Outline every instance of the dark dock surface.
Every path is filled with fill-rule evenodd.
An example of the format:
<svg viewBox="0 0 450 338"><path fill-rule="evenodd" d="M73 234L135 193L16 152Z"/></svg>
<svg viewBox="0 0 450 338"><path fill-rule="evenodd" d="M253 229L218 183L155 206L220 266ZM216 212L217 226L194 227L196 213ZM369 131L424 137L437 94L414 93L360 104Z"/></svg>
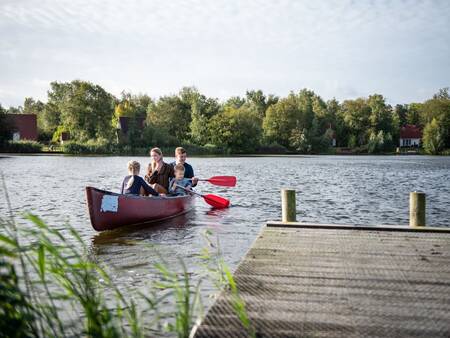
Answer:
<svg viewBox="0 0 450 338"><path fill-rule="evenodd" d="M245 302L248 316L257 337L450 337L450 231L442 231L426 228L422 231L413 231L409 228L388 227L380 228L345 226L320 226L296 223L289 226L274 222L271 226L265 227L235 271L234 277L241 297ZM208 312L196 333L195 337L249 337L249 331L244 328L233 309L232 298L229 291L224 291Z"/></svg>

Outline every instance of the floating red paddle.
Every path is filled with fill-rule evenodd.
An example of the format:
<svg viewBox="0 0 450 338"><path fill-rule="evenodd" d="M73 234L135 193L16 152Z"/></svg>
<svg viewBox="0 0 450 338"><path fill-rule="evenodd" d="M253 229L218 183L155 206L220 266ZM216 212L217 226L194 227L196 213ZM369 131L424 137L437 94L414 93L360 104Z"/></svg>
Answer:
<svg viewBox="0 0 450 338"><path fill-rule="evenodd" d="M220 186L234 187L236 184L237 180L235 176L215 176L208 179L199 179L199 181L206 181L212 184Z"/></svg>
<svg viewBox="0 0 450 338"><path fill-rule="evenodd" d="M186 188L179 185L176 186L190 193L193 193L204 198L204 201L213 207L219 209L221 209L229 207L230 203L231 202L227 199L223 198L223 197L212 194L208 194L204 195L199 193L192 190L186 189Z"/></svg>

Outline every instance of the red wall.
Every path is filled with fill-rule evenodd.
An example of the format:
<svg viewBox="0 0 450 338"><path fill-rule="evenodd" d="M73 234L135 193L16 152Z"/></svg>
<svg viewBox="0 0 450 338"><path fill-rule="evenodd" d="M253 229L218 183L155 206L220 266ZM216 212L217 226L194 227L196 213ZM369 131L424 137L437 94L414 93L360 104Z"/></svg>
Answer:
<svg viewBox="0 0 450 338"><path fill-rule="evenodd" d="M37 116L34 114L7 114L7 115L11 122L14 127L14 132L18 131L20 134L20 139L23 140L23 139L32 140L36 141L38 137L37 128Z"/></svg>

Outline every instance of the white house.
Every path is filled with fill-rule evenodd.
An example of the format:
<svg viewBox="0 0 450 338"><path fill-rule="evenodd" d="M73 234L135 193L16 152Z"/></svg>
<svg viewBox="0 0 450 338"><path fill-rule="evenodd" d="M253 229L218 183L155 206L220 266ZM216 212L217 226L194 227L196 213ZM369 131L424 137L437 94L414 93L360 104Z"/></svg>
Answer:
<svg viewBox="0 0 450 338"><path fill-rule="evenodd" d="M412 125L407 124L400 129L400 142L399 146L402 147L419 147L421 143L422 133L422 132L418 126Z"/></svg>

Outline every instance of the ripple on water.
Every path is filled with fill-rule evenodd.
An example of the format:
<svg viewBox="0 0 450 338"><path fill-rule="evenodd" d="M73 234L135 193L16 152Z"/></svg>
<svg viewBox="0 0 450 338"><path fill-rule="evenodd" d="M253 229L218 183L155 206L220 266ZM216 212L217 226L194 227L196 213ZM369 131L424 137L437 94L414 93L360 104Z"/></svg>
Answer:
<svg viewBox="0 0 450 338"><path fill-rule="evenodd" d="M231 199L232 207L226 210L211 210L201 198L197 199L195 211L165 223L125 229L121 231L98 234L91 228L84 199L84 187L90 185L118 191L122 179L126 174L126 162L132 158L118 157L15 156L10 158L0 159L0 168L9 168L4 170L14 213L18 215L27 210L34 211L50 224L64 230L66 220L80 232L83 239L88 245L93 259L106 265L122 288L142 288L154 275L151 265L163 257L174 270L179 268L178 258L183 258L195 276L199 271L199 263L197 255L206 244L204 237L205 230L213 231L212 241L218 240L226 262L234 268L268 219L276 220L281 218L279 188L292 187L297 190L298 207L297 216L299 220L320 223L363 224L408 224L408 193L413 190L424 190L428 195L427 223L434 225L450 225L449 201L450 197L450 157L359 157L345 156L254 158L189 158L198 176L207 177L214 175L237 175L238 185L231 189L200 183L197 191L217 194ZM3 216L8 211L4 199L0 197L0 212ZM12 173L21 173L26 179L15 180ZM146 157L134 157L143 164L150 160Z"/></svg>

